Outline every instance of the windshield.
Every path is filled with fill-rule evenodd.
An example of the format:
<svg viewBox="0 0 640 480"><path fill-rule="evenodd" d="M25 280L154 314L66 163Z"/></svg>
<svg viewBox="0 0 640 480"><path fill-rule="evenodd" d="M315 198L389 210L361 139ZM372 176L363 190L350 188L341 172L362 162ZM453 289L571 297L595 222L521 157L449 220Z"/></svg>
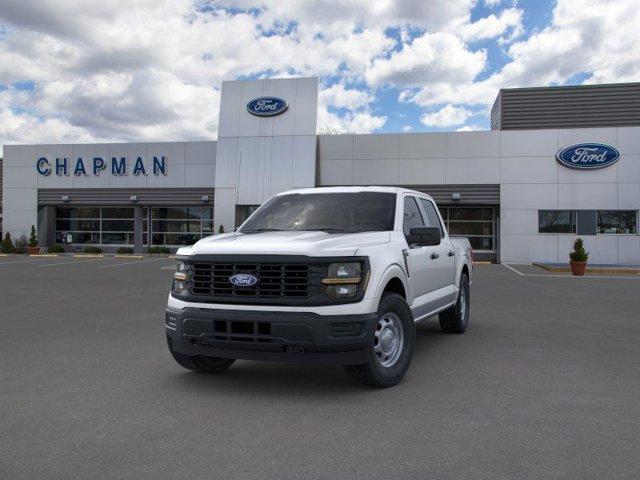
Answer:
<svg viewBox="0 0 640 480"><path fill-rule="evenodd" d="M344 232L389 231L394 228L396 194L392 193L378 192L354 192L346 193L289 194L274 197L259 208L240 228L240 233L254 233L268 231L313 231Z"/></svg>

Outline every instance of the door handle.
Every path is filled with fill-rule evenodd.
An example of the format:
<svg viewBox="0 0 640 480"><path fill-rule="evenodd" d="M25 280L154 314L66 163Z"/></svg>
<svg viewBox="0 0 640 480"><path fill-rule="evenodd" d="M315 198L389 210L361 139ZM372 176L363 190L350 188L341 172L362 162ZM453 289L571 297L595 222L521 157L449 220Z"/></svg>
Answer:
<svg viewBox="0 0 640 480"><path fill-rule="evenodd" d="M455 252L453 251L449 251L448 254L449 257L453 257L455 254Z"/></svg>
<svg viewBox="0 0 640 480"><path fill-rule="evenodd" d="M439 258L439 254L437 252L433 252L430 257L431 259L435 259Z"/></svg>

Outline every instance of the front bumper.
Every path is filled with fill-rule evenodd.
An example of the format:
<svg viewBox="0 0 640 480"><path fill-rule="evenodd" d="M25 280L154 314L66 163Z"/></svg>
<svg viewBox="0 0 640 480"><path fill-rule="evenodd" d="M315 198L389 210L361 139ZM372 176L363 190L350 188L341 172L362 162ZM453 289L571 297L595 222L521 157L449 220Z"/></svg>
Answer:
<svg viewBox="0 0 640 480"><path fill-rule="evenodd" d="M310 312L296 312L205 309L188 307L180 310L167 308L165 318L166 331L174 350L185 355L197 355L214 357L302 363L321 363L347 365L363 364L369 362L369 346L376 323L376 313L349 315L320 315Z"/></svg>

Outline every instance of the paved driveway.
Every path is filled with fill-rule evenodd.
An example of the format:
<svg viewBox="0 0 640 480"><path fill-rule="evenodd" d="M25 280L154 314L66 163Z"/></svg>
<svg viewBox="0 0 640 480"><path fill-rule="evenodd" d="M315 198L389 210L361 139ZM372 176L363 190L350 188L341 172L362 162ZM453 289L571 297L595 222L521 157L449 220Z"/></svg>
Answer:
<svg viewBox="0 0 640 480"><path fill-rule="evenodd" d="M401 385L385 390L366 389L350 381L340 368L239 362L223 375L209 376L187 372L174 363L166 350L163 328L163 309L171 274L171 260L71 259L32 259L0 257L0 477L10 479L176 478L221 479L383 478L392 479L638 478L640 463L640 279L524 277L502 266L480 266L476 271L470 329L461 336L440 334L435 318L418 325L416 350L412 367Z"/></svg>

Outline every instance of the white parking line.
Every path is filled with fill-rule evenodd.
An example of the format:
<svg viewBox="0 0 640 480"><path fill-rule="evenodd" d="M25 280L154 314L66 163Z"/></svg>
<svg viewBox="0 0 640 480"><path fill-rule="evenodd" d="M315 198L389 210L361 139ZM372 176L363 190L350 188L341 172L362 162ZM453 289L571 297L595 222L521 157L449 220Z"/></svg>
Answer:
<svg viewBox="0 0 640 480"><path fill-rule="evenodd" d="M568 275L546 274L531 274L523 273L514 268L508 264L502 263L502 265L520 276L525 277L534 277L557 278L580 278L584 279L588 278L599 279L625 279L640 280L640 276L636 277L630 276L617 276L595 275L590 275L578 276Z"/></svg>
<svg viewBox="0 0 640 480"><path fill-rule="evenodd" d="M86 263L103 260L105 259L103 257L99 258L82 259L78 259L77 257L69 261L53 263L40 265L40 267L46 267L62 265L73 265Z"/></svg>
<svg viewBox="0 0 640 480"><path fill-rule="evenodd" d="M520 276L524 276L526 275L520 272L514 268L507 264L503 263L502 265L510 270L514 272Z"/></svg>
<svg viewBox="0 0 640 480"><path fill-rule="evenodd" d="M97 268L112 268L129 265L144 263L156 261L161 260L165 260L163 259L154 258L154 259L141 260L129 262L110 264L112 265L102 265Z"/></svg>

